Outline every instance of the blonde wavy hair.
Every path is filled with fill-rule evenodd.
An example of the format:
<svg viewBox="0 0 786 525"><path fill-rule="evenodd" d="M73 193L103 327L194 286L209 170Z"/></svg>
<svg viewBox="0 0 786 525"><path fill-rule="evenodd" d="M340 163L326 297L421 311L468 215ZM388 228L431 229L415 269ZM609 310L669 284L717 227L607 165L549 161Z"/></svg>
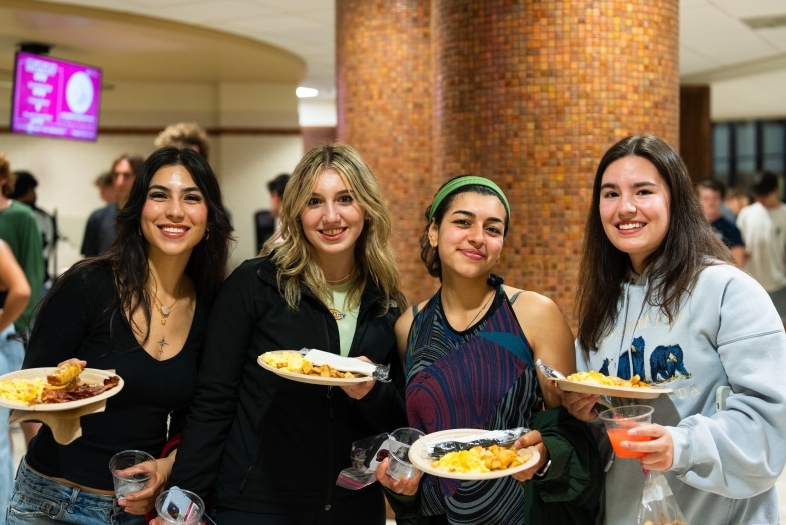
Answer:
<svg viewBox="0 0 786 525"><path fill-rule="evenodd" d="M281 239L271 239L264 244L259 256L272 253L272 260L277 267L277 277L278 287L290 308L298 310L303 285L327 305L332 293L316 260L314 248L305 236L300 218L307 205L319 176L327 170L335 170L352 190L367 219L354 248L355 264L351 276L351 285L347 297L349 308L356 308L360 303L361 296L368 282L373 283L382 293L385 313L391 306L406 307L406 300L400 290L400 278L395 255L389 243L392 228L387 203L370 168L355 149L345 144L335 143L313 147L299 162L286 186L281 217Z"/></svg>

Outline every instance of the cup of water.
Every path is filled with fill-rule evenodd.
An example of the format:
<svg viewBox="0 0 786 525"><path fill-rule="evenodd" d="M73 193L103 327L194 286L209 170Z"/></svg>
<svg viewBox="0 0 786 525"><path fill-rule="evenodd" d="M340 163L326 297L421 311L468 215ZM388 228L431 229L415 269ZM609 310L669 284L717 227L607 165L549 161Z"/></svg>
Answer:
<svg viewBox="0 0 786 525"><path fill-rule="evenodd" d="M387 474L398 480L405 478L411 479L421 471L410 463L408 455L409 450L412 444L425 435L424 433L417 429L405 427L396 430L390 434L389 441L389 447L390 456Z"/></svg>
<svg viewBox="0 0 786 525"><path fill-rule="evenodd" d="M154 457L144 451L134 450L127 450L116 454L110 459L109 467L113 477L115 492L117 499L126 498L129 494L140 491L146 487L156 472L157 466Z"/></svg>

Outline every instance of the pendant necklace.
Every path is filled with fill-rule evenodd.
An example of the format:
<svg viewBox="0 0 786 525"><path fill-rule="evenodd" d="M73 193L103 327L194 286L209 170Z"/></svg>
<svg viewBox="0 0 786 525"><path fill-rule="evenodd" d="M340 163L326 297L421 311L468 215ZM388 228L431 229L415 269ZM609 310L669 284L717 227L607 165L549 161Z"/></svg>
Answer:
<svg viewBox="0 0 786 525"><path fill-rule="evenodd" d="M169 315L176 307L179 301L180 297L180 293L182 290L183 279L181 276L181 280L178 288L178 292L174 302L173 302L171 306L168 306L162 303L157 296L157 285L154 295L157 305L156 306L159 311L161 315L161 324L164 326Z"/></svg>

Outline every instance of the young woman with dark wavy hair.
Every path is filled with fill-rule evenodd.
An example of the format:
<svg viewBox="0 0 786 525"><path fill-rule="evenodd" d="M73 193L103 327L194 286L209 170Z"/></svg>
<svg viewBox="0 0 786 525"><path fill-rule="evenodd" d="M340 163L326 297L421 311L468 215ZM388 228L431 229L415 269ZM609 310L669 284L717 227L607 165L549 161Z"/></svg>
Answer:
<svg viewBox="0 0 786 525"><path fill-rule="evenodd" d="M117 217L117 236L107 254L79 262L61 276L39 306L24 361L24 368L54 366L67 361L94 368L114 370L125 382L124 388L106 402L106 411L81 417L82 436L67 445L58 444L46 425L31 442L17 475L7 519L9 525L34 523L111 524L142 524L170 474L180 430L195 389L198 355L210 302L224 277L232 229L223 206L219 185L209 165L197 154L189 149L163 148L153 153L144 163L133 185L128 201ZM157 474L146 488L118 501L114 496L113 481L107 464L115 453L129 449L143 450L158 458L165 450L169 455L157 461Z"/></svg>

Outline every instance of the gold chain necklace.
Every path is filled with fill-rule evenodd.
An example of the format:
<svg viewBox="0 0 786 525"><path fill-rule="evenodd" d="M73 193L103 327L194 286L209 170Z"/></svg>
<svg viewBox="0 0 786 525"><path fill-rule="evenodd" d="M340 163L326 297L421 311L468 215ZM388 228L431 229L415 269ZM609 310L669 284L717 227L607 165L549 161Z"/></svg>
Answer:
<svg viewBox="0 0 786 525"><path fill-rule="evenodd" d="M325 279L326 283L330 284L334 284L341 283L344 281L346 281L351 275L351 271L348 275L343 278L336 280L329 280Z"/></svg>
<svg viewBox="0 0 786 525"><path fill-rule="evenodd" d="M165 326L167 318L172 311L176 308L178 302L181 297L182 286L183 282L183 278L182 276L178 288L177 296L171 306L164 305L157 296L157 282L156 285L156 291L154 291L154 297L157 303L157 308L161 315L161 324Z"/></svg>

